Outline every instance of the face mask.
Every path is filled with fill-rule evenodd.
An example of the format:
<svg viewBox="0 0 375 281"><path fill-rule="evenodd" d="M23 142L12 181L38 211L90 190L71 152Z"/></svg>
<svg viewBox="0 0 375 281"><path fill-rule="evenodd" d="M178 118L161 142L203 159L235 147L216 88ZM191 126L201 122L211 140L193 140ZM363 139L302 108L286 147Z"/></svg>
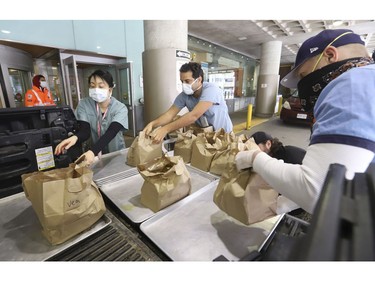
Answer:
<svg viewBox="0 0 375 281"><path fill-rule="evenodd" d="M108 98L108 90L106 89L94 88L90 88L89 91L89 96L95 101L99 103L106 101Z"/></svg>
<svg viewBox="0 0 375 281"><path fill-rule="evenodd" d="M297 85L298 90L298 94L300 98L302 108L307 112L313 110L315 104L320 94L327 84L345 72L354 67L358 67L367 65L373 63L370 58L353 58L349 59L330 64L326 66L311 73L305 77L301 79Z"/></svg>
<svg viewBox="0 0 375 281"><path fill-rule="evenodd" d="M195 83L198 78L194 80L192 84L182 83L182 87L183 91L186 95L190 95L194 94L194 90L192 89L192 85Z"/></svg>
<svg viewBox="0 0 375 281"><path fill-rule="evenodd" d="M42 81L41 80L40 85L42 88L46 88L48 86L46 81Z"/></svg>

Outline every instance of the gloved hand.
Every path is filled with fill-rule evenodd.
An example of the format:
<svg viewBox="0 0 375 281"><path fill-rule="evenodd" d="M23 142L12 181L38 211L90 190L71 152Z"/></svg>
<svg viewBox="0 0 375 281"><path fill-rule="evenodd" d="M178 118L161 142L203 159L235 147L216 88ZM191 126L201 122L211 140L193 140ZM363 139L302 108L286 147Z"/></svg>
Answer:
<svg viewBox="0 0 375 281"><path fill-rule="evenodd" d="M253 149L251 150L241 151L236 154L235 161L236 166L238 171L240 171L240 170L252 167L254 159L257 154L261 152L260 149Z"/></svg>

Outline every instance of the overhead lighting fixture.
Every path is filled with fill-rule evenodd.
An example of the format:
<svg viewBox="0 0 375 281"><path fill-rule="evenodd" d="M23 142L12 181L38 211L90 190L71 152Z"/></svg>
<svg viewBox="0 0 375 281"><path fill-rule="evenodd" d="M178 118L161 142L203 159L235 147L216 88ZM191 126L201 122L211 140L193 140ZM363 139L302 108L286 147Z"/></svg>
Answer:
<svg viewBox="0 0 375 281"><path fill-rule="evenodd" d="M342 20L336 20L338 21L333 21L332 25L335 27L340 26L344 23L343 22Z"/></svg>
<svg viewBox="0 0 375 281"><path fill-rule="evenodd" d="M2 33L6 34L10 34L11 32L7 30L1 30Z"/></svg>
<svg viewBox="0 0 375 281"><path fill-rule="evenodd" d="M247 39L247 37L243 36L242 37L238 37L238 40L242 41Z"/></svg>
<svg viewBox="0 0 375 281"><path fill-rule="evenodd" d="M101 46L98 46L95 48L100 49L101 49Z"/></svg>

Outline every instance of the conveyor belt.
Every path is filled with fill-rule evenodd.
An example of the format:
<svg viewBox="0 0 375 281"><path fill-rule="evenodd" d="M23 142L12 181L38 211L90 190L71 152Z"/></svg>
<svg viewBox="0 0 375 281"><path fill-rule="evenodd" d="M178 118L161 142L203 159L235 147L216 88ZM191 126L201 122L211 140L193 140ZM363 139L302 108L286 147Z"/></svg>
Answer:
<svg viewBox="0 0 375 281"><path fill-rule="evenodd" d="M148 247L144 243L141 239L121 222L111 213L107 211L106 214L112 219L112 223L108 226L100 231L60 253L47 260L49 261L158 261L163 260L158 256Z"/></svg>

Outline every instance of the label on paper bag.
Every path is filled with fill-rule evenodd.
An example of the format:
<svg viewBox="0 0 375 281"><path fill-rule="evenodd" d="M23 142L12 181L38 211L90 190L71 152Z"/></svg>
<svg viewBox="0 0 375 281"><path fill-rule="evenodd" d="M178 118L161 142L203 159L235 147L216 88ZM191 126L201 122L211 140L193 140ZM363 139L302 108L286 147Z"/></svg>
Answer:
<svg viewBox="0 0 375 281"><path fill-rule="evenodd" d="M43 148L35 149L36 158L38 167L39 172L40 171L52 168L56 167L55 166L54 157L53 155L52 146L48 146Z"/></svg>

